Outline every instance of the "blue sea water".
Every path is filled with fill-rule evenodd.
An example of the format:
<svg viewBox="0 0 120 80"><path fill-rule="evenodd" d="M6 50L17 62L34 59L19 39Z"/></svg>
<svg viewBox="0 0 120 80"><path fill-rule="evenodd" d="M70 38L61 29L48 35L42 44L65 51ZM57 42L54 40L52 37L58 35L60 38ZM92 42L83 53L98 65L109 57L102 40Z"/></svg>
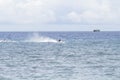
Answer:
<svg viewBox="0 0 120 80"><path fill-rule="evenodd" d="M120 80L120 32L1 32L0 35L0 80ZM62 42L58 42L58 38L62 40Z"/></svg>

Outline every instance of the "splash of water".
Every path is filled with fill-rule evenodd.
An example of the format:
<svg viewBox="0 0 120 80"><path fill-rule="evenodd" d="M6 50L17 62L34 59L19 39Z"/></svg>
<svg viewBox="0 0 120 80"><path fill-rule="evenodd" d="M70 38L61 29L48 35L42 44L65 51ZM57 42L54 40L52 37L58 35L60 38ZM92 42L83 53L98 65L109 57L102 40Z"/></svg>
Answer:
<svg viewBox="0 0 120 80"><path fill-rule="evenodd" d="M54 39L48 37L40 36L39 33L33 33L33 36L30 37L28 41L27 39L26 42L50 42L57 43L58 41Z"/></svg>

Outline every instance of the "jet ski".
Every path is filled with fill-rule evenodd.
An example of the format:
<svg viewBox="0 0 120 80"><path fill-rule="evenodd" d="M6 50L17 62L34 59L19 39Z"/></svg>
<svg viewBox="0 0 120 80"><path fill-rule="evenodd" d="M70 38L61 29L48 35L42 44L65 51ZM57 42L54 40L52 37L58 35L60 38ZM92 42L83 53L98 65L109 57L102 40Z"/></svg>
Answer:
<svg viewBox="0 0 120 80"><path fill-rule="evenodd" d="M60 38L58 41L60 43L64 43L64 40L63 42Z"/></svg>

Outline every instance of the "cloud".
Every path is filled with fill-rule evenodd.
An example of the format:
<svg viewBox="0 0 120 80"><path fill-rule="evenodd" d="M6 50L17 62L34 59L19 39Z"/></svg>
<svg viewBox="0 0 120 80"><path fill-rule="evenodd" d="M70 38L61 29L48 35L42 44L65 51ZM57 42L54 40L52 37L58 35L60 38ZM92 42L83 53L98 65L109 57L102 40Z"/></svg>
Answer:
<svg viewBox="0 0 120 80"><path fill-rule="evenodd" d="M116 23L118 21L119 17L119 10L114 11L114 9L112 9L112 6L114 5L110 4L110 1L106 0L101 0L101 2L98 1L100 0L88 0L88 3L84 3L86 2L81 0L82 4L80 5L78 2L77 5L74 7L77 8L76 10L72 11L73 12L68 13L67 17L68 19L69 20L74 23L76 22L77 23L93 24L103 24ZM78 9L77 7L78 7L80 8Z"/></svg>
<svg viewBox="0 0 120 80"><path fill-rule="evenodd" d="M43 0L29 0L16 2L13 0L2 0L0 1L1 5L0 8L0 12L3 12L1 13L0 14L1 19L0 21L7 22L22 24L22 23L24 24L29 23L27 24L32 23L44 23L51 22L56 20L55 17L54 12L50 9L48 8L50 7L45 5L47 4L41 1Z"/></svg>
<svg viewBox="0 0 120 80"><path fill-rule="evenodd" d="M112 24L118 24L120 20L120 15L119 17L120 12L119 5L120 1L116 0L112 1L113 0L0 0L0 23L4 23L19 24L49 24L47 23L57 24L55 23L64 24L62 23L67 24L71 23L74 24Z"/></svg>

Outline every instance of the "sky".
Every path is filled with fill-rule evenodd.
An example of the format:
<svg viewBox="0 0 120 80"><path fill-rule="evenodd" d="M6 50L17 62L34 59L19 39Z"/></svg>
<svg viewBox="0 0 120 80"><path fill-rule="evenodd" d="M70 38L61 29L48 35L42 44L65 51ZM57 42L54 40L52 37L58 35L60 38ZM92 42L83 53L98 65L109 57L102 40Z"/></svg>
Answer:
<svg viewBox="0 0 120 80"><path fill-rule="evenodd" d="M0 0L0 31L90 31L94 29L100 29L104 31L120 31L120 0Z"/></svg>

